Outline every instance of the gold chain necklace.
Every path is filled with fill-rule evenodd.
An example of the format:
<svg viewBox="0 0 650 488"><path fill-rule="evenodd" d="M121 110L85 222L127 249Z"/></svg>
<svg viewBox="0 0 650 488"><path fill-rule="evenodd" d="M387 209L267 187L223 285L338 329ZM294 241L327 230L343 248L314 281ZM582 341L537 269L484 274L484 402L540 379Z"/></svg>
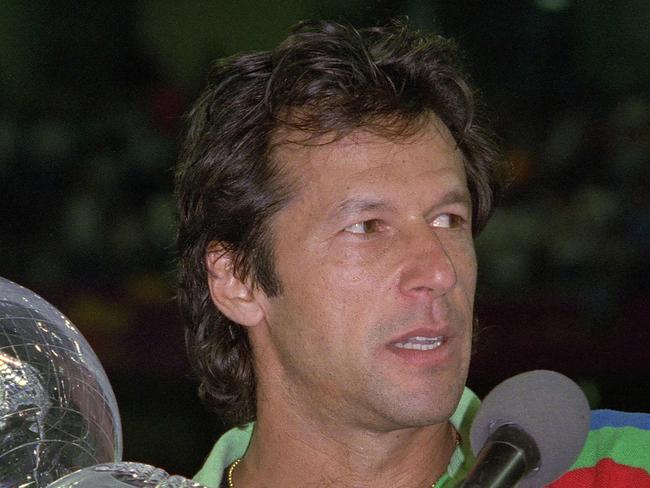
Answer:
<svg viewBox="0 0 650 488"><path fill-rule="evenodd" d="M234 470L238 464L242 461L242 458L237 458L230 466L228 470L227 475L228 488L235 488L233 480L233 474ZM434 482L431 486L430 488L435 488L436 484L436 482Z"/></svg>
<svg viewBox="0 0 650 488"><path fill-rule="evenodd" d="M227 475L228 488L236 488L234 487L233 478L233 473L235 468L242 460L242 458L237 458L230 466L228 470Z"/></svg>
<svg viewBox="0 0 650 488"><path fill-rule="evenodd" d="M229 467L227 472L227 476L228 488L235 488L233 480L233 473L235 469L241 462L243 458L237 458ZM456 448L460 444L461 440L460 435L455 429L453 431L455 435ZM433 482L430 488L435 488L437 482Z"/></svg>

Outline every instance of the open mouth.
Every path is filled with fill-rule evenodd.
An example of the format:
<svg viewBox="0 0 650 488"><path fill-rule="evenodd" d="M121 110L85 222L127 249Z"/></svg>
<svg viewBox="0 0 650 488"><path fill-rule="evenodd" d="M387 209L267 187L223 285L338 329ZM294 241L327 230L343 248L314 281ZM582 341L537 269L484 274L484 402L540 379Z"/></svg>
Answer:
<svg viewBox="0 0 650 488"><path fill-rule="evenodd" d="M391 344L395 347L401 349L417 350L422 351L428 351L436 349L442 345L445 340L445 336L426 337L428 336L414 336L409 338L405 341L397 342Z"/></svg>

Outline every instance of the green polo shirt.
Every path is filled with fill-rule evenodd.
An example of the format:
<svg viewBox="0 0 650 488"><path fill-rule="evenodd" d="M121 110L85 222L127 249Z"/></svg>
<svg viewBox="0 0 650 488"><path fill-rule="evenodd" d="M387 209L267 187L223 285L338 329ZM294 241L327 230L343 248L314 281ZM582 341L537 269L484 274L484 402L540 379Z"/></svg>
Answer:
<svg viewBox="0 0 650 488"><path fill-rule="evenodd" d="M480 401L473 392L465 388L456 410L450 419L451 423L459 433L463 441L456 448L452 455L446 472L437 483L437 488L450 488L456 485L465 477L475 460L469 444L471 422L480 406ZM225 433L217 442L208 456L202 468L196 475L194 480L210 488L219 488L224 470L238 458L243 457L248 447L254 427L254 423L250 423L242 428L234 428Z"/></svg>

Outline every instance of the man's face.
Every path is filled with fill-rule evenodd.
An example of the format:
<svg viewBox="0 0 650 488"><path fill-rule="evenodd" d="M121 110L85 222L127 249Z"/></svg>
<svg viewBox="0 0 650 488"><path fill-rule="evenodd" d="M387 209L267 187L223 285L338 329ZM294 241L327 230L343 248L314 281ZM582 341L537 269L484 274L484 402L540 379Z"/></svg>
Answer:
<svg viewBox="0 0 650 488"><path fill-rule="evenodd" d="M471 228L471 204L461 155L447 129L437 119L414 137L403 140L391 140L359 131L330 144L307 147L290 144L280 146L275 155L298 191L271 222L276 268L282 287L281 295L269 299L259 291L265 322L250 329L259 384L259 403L269 394L282 399L286 407L320 419L352 424L379 431L444 422L453 412L465 383L470 357L476 265Z"/></svg>

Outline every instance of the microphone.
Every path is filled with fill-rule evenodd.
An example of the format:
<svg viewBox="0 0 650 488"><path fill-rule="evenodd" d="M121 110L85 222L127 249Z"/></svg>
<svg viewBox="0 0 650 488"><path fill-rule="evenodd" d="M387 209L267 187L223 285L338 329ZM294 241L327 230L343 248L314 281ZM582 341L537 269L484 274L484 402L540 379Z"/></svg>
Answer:
<svg viewBox="0 0 650 488"><path fill-rule="evenodd" d="M472 424L470 435L472 449L477 458L476 463L460 488L539 488L555 480L571 467L580 453L589 432L590 410L587 400L579 386L567 377L555 372L544 370L537 370L520 374L508 379L493 389L486 397Z"/></svg>

